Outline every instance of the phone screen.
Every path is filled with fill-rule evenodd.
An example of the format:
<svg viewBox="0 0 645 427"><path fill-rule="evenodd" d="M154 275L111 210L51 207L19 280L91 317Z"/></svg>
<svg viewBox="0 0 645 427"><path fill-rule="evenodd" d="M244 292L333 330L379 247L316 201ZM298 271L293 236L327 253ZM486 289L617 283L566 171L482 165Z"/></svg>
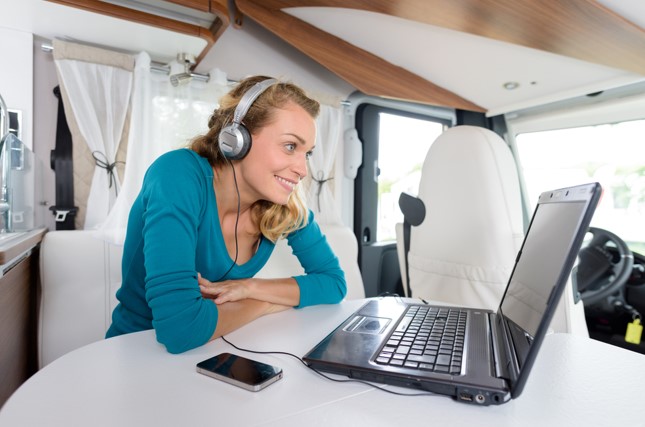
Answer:
<svg viewBox="0 0 645 427"><path fill-rule="evenodd" d="M282 378L282 369L274 366L229 353L222 353L197 364L197 372L210 376L252 391L257 391Z"/></svg>

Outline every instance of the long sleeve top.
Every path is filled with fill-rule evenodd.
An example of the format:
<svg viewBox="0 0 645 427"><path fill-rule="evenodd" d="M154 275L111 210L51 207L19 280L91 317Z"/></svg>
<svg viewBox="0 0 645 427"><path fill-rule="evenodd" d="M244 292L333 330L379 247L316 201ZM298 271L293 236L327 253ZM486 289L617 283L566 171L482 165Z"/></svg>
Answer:
<svg viewBox="0 0 645 427"><path fill-rule="evenodd" d="M210 280L219 280L226 272L226 279L251 278L265 265L276 245L262 236L256 252L250 260L241 265L235 264L227 252L220 225L213 182L213 171L208 161L189 149L180 149L163 154L148 168L141 190L130 211L122 263L122 286L117 292L118 304L112 315L112 324L107 332L106 337L154 328L157 339L172 353L178 353L203 345L214 333L218 319L218 309L213 301L202 297L197 280L197 273ZM310 212L308 224L287 236L288 243L304 269L305 275L295 276L300 292L300 307L318 304L340 302L346 293L345 278L338 261Z"/></svg>

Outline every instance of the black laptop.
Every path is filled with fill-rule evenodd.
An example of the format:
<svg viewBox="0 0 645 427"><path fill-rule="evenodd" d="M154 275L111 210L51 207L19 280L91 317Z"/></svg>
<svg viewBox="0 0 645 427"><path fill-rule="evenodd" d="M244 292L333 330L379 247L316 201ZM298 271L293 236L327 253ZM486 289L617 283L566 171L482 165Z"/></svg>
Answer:
<svg viewBox="0 0 645 427"><path fill-rule="evenodd" d="M520 396L568 279L602 191L598 182L541 193L497 313L487 310L404 302L399 298L386 297L369 301L334 330L303 358L310 366L321 371L344 375L357 379L406 387L451 396L459 401L482 405L501 404Z"/></svg>

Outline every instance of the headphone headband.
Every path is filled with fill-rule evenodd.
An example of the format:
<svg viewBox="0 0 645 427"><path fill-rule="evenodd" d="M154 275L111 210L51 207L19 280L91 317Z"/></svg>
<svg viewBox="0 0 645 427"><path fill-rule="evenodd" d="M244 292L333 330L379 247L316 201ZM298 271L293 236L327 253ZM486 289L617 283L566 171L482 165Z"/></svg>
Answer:
<svg viewBox="0 0 645 427"><path fill-rule="evenodd" d="M277 79L270 78L257 83L243 95L236 108L233 118L233 125L240 125L245 116L255 100L270 86L277 82Z"/></svg>

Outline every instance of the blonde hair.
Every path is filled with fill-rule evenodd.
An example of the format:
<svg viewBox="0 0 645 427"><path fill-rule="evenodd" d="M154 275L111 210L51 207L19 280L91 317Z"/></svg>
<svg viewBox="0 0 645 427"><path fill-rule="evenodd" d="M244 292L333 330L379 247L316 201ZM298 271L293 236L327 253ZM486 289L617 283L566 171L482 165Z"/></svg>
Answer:
<svg viewBox="0 0 645 427"><path fill-rule="evenodd" d="M264 237L275 243L279 239L305 226L308 220L308 211L301 192L301 184L298 184L285 205L276 204L265 200L260 200L253 204L251 211L254 222L258 224L260 231ZM244 117L244 125L251 135L273 122L276 110L281 109L288 103L292 102L300 106L314 119L319 115L320 106L318 102L308 97L303 90L294 84L283 82L279 82L272 85L261 94L253 103ZM219 101L220 106L213 113L209 119L208 125L209 129L205 135L200 135L191 141L189 148L208 160L212 167L222 167L229 162L220 151L218 140L221 129L232 121L235 110L243 95L255 84L269 78L265 76L254 76L243 80Z"/></svg>

